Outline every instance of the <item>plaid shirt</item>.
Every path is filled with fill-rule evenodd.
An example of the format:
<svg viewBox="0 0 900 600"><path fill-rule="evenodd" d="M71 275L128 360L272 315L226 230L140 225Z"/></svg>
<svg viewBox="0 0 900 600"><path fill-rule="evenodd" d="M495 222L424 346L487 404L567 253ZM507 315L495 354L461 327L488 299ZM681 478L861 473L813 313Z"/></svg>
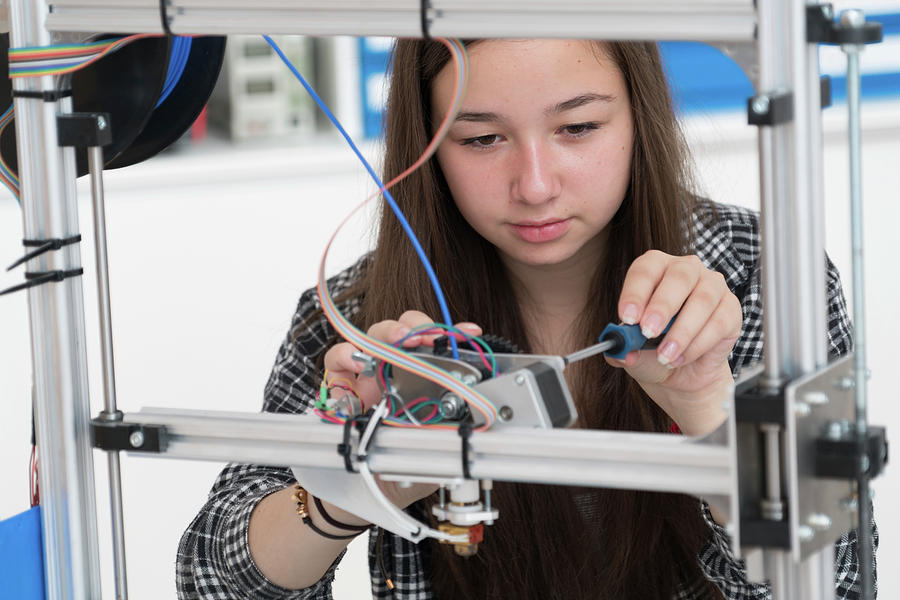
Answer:
<svg viewBox="0 0 900 600"><path fill-rule="evenodd" d="M176 573L179 597L185 599L331 599L331 585L340 556L316 584L300 591L280 588L261 574L250 556L248 541L248 529L251 511L262 498L294 483L290 469L232 463L221 472L209 495L208 500L183 535L178 550ZM694 251L707 267L723 274L731 290L741 300L743 311L742 333L733 350L730 362L735 373L743 366L760 360L763 348L762 313L760 282L760 247L758 217L752 211L725 205L717 205L701 204L692 216L695 238ZM320 306L314 288L302 294L289 333L279 351L265 391L264 411L298 413L306 411L317 396L319 377L314 362L334 333L324 317L311 326L299 327ZM369 560L373 597L401 600L425 600L434 598L420 547L385 530L382 548L384 563L389 565L395 589L390 592L377 565L376 535L369 535ZM697 557L705 576L715 583L727 599L752 600L771 598L767 585L748 581L743 564L733 556L726 531L713 521L705 504L700 504L711 535ZM850 325L838 273L829 260L827 276L828 328L829 353L835 357L851 350ZM835 543L835 597L848 600L859 597L859 571L854 530ZM359 277L364 260L331 279L329 287L336 295ZM676 599L695 598L695 592L682 586L676 593ZM360 304L354 299L340 307L345 314L352 314ZM877 531L873 522L873 543L877 549Z"/></svg>

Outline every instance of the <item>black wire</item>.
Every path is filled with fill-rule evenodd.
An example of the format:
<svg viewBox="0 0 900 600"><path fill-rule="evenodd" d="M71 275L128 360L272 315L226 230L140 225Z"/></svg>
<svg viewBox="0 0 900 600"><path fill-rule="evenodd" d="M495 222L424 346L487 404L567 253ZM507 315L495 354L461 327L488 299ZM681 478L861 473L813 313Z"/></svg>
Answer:
<svg viewBox="0 0 900 600"><path fill-rule="evenodd" d="M159 0L160 12L160 16L163 32L168 36L174 35L170 28L169 19L167 12L167 0Z"/></svg>
<svg viewBox="0 0 900 600"><path fill-rule="evenodd" d="M420 23L422 35L424 40L428 41L432 40L429 30L428 24L427 13L428 4L429 0L420 0Z"/></svg>
<svg viewBox="0 0 900 600"><path fill-rule="evenodd" d="M376 549L377 559L380 571L391 594L391 597L394 597L394 584L390 578L384 563L384 553L383 549L384 533L384 529L379 526L376 542Z"/></svg>
<svg viewBox="0 0 900 600"><path fill-rule="evenodd" d="M473 479L470 472L469 465L469 453L470 449L469 440L472 432L472 428L471 424L467 422L462 422L458 428L458 433L462 440L461 444L462 460L462 469L464 478L469 480Z"/></svg>

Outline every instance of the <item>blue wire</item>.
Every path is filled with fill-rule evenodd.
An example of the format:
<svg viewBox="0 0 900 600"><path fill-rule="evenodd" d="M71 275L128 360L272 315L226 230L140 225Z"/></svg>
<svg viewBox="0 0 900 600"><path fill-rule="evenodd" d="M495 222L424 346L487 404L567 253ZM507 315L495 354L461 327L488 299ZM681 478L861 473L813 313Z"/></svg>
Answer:
<svg viewBox="0 0 900 600"><path fill-rule="evenodd" d="M169 96L175 88L179 81L184 71L190 53L192 38L184 36L175 36L173 39L168 68L162 92L154 108L159 107Z"/></svg>
<svg viewBox="0 0 900 600"><path fill-rule="evenodd" d="M351 138L324 102L273 40L267 35L262 36L291 71L345 139L380 189L384 188L384 184L364 157ZM409 238L427 273L438 300L441 312L447 326L452 327L452 322L443 292L432 267L417 237L389 191L384 190L383 195ZM453 358L458 359L458 347L455 339L451 335L450 340L452 348Z"/></svg>

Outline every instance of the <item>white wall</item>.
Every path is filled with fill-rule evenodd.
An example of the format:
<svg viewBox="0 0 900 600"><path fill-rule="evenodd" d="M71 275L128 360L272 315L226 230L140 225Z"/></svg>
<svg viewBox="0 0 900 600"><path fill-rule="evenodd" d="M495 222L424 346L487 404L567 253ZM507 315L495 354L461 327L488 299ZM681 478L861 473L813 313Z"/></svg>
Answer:
<svg viewBox="0 0 900 600"><path fill-rule="evenodd" d="M300 292L312 284L321 251L330 232L371 187L347 151L339 146L319 145L300 148L205 149L199 153L167 155L128 169L106 174L111 287L119 405L125 412L153 406L254 411L260 406L263 386ZM898 365L894 345L900 337L900 323L895 308L900 291L894 236L900 217L900 104L865 106L864 161L866 208L869 358L873 374L870 384L871 422L887 425L895 438L900 430L900 411L892 378ZM174 598L173 565L177 539L201 503L221 465L124 456L122 461L131 598ZM0 511L2 517L26 509L30 394L30 363L25 294L0 297ZM693 119L688 128L706 190L716 200L754 206L758 192L755 131L733 118ZM849 288L846 148L841 138L842 108L829 108L825 153L827 186L828 247ZM900 563L899 518L891 509L900 502L900 480L891 466L876 484L876 513L883 537L879 556L882 598L900 596L900 574L890 566ZM93 414L102 406L89 202L86 182L82 181L81 224L86 238L83 247L85 299ZM7 264L22 253L20 211L13 200L0 197L0 263ZM113 597L104 456L95 452L105 596ZM369 594L364 549L359 547L339 575L338 600L362 598ZM332 271L358 253L363 224L339 240ZM0 276L0 288L21 281L21 270Z"/></svg>

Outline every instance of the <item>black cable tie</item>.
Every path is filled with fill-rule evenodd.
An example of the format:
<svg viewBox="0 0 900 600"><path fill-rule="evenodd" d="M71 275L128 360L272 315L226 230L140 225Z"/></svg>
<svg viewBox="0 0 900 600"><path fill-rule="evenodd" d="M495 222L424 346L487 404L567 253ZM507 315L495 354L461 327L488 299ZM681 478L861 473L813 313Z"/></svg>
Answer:
<svg viewBox="0 0 900 600"><path fill-rule="evenodd" d="M60 282L67 278L80 276L84 273L82 268L68 270L58 270L43 272L25 272L26 282L11 287L4 290L0 291L0 296L44 284L50 282Z"/></svg>
<svg viewBox="0 0 900 600"><path fill-rule="evenodd" d="M167 8L168 0L159 0L160 14L160 18L163 32L168 36L174 35L170 28L170 19L168 15Z"/></svg>
<svg viewBox="0 0 900 600"><path fill-rule="evenodd" d="M462 440L461 444L462 464L462 470L464 478L469 480L473 479L470 472L469 463L469 456L470 448L469 441L472 431L471 423L465 422L459 425L458 432Z"/></svg>
<svg viewBox="0 0 900 600"><path fill-rule="evenodd" d="M55 102L63 98L72 96L72 92L71 88L66 90L54 90L44 91L22 90L12 90L12 98L23 98L40 99L46 102Z"/></svg>
<svg viewBox="0 0 900 600"><path fill-rule="evenodd" d="M423 39L426 41L431 41L432 39L429 30L427 15L427 11L429 0L420 0L420 25Z"/></svg>
<svg viewBox="0 0 900 600"><path fill-rule="evenodd" d="M51 250L58 250L64 247L81 241L81 235L77 234L68 238L56 238L45 240L33 240L23 239L23 245L26 247L37 247L37 249L28 253L10 265L6 270L9 271L23 263L44 253Z"/></svg>

